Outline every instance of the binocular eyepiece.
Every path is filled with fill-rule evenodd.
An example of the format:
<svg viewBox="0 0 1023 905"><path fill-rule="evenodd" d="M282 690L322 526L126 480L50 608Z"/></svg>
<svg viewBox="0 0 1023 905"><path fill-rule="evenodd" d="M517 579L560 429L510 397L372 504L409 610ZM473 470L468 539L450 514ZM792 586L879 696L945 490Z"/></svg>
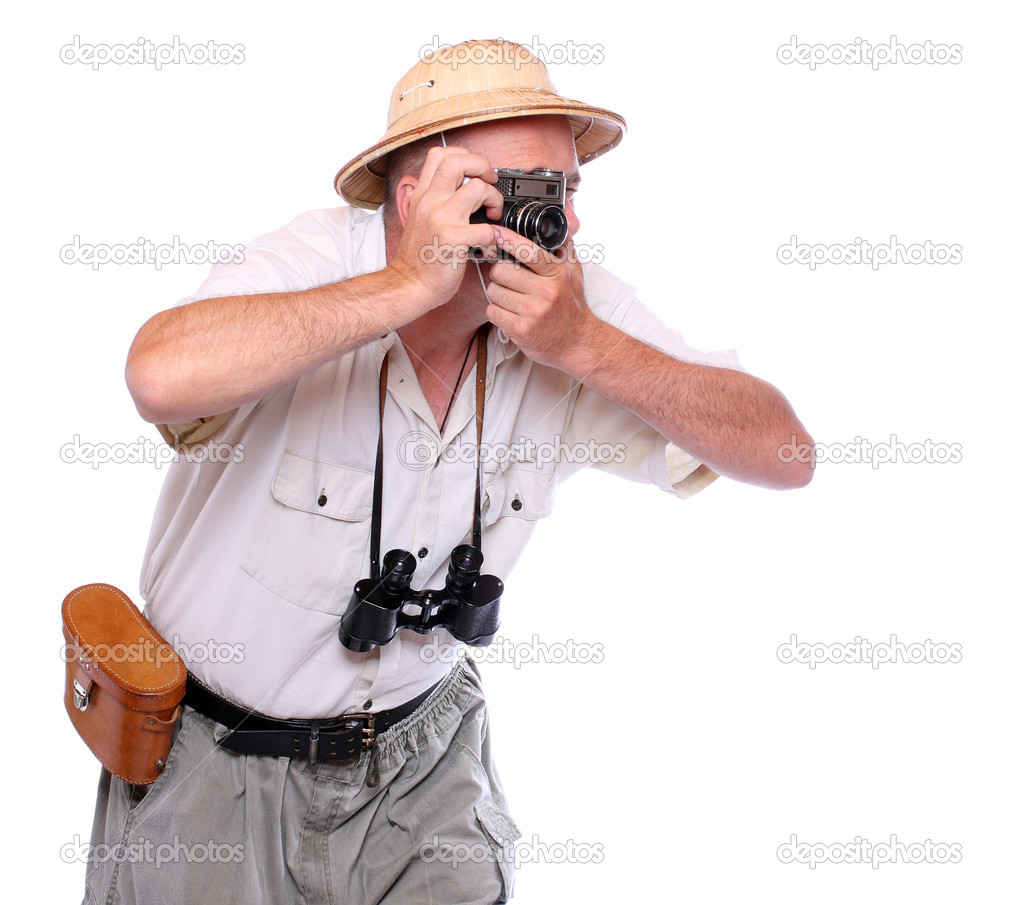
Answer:
<svg viewBox="0 0 1023 905"><path fill-rule="evenodd" d="M459 641L475 646L485 646L490 644L499 627L499 607L504 583L493 575L479 575L484 558L480 548L465 543L452 551L444 589L415 591L410 588L417 561L409 551L391 550L384 556L381 577L363 579L356 583L350 603L341 621L339 637L343 645L354 652L367 652L375 646L390 643L398 629L410 629L422 635L439 627L445 628Z"/></svg>

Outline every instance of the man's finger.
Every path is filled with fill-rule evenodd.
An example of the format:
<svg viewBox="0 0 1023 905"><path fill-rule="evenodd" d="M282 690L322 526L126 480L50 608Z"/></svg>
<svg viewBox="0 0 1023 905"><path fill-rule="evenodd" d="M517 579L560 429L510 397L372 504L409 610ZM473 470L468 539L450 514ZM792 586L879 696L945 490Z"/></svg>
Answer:
<svg viewBox="0 0 1023 905"><path fill-rule="evenodd" d="M487 285L487 298L490 303L504 310L517 314L522 312L524 299L522 294L514 290L505 287L491 280Z"/></svg>
<svg viewBox="0 0 1023 905"><path fill-rule="evenodd" d="M512 260L502 259L494 263L491 272L490 277L493 282L516 292L524 294L537 287L537 281L544 278L529 267Z"/></svg>
<svg viewBox="0 0 1023 905"><path fill-rule="evenodd" d="M545 251L529 240L503 227L494 227L498 237L498 246L514 259L527 266L535 273L542 276L554 276L563 263L554 255Z"/></svg>
<svg viewBox="0 0 1023 905"><path fill-rule="evenodd" d="M465 177L477 178L494 185L497 180L496 174L487 159L482 155L471 152L461 147L453 146L444 148L432 148L428 153L419 176L419 186L425 191L435 184L437 188L448 190L452 193L461 186Z"/></svg>
<svg viewBox="0 0 1023 905"><path fill-rule="evenodd" d="M452 211L459 220L466 220L477 210L484 206L487 217L492 220L498 220L503 209L504 197L495 187L477 178L466 177L463 184L454 194Z"/></svg>

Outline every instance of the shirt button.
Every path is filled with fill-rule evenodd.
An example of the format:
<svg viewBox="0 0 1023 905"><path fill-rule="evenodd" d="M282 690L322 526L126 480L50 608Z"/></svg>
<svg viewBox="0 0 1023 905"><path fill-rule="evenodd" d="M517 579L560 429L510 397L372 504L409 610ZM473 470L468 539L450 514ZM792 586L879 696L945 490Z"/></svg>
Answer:
<svg viewBox="0 0 1023 905"><path fill-rule="evenodd" d="M317 503L321 508L325 505L327 501L327 497L325 494L321 494L317 499Z"/></svg>
<svg viewBox="0 0 1023 905"><path fill-rule="evenodd" d="M367 711L372 707L373 703L372 699L365 701L363 705L363 710Z"/></svg>
<svg viewBox="0 0 1023 905"><path fill-rule="evenodd" d="M517 494L511 504L511 508L516 511L521 510L523 504Z"/></svg>
<svg viewBox="0 0 1023 905"><path fill-rule="evenodd" d="M421 547L418 551L417 555L421 559L427 557L429 550L425 547Z"/></svg>

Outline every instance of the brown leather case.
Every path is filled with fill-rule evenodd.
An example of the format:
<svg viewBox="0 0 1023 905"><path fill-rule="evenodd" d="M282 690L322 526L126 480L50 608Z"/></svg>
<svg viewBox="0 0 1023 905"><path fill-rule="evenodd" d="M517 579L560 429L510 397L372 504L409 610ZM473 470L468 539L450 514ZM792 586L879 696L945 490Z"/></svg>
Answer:
<svg viewBox="0 0 1023 905"><path fill-rule="evenodd" d="M63 601L62 613L66 666L65 706L72 722L87 745L111 773L134 785L154 783L167 760L185 689L187 671L178 653L152 628L125 594L108 584L88 584L71 591Z"/></svg>

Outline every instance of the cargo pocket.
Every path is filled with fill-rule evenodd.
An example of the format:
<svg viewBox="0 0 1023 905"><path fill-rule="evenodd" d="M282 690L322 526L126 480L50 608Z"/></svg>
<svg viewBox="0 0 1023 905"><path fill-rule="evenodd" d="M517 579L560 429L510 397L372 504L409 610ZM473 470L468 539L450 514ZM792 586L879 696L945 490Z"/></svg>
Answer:
<svg viewBox="0 0 1023 905"><path fill-rule="evenodd" d="M175 728L170 749L164 766L154 782L146 785L134 785L125 782L124 785L128 792L129 809L134 813L145 803L157 798L163 787L168 784L176 768L176 764L185 741L185 737L193 718L193 711L183 708L183 714L179 719ZM132 820L136 818L138 814L132 813Z"/></svg>
<svg viewBox="0 0 1023 905"><path fill-rule="evenodd" d="M243 549L240 565L249 574L274 593L294 604L313 610L340 615L346 608L354 585L368 568L368 553L373 485L372 473L307 458L286 449L271 485L270 494Z"/></svg>
<svg viewBox="0 0 1023 905"><path fill-rule="evenodd" d="M508 902L513 893L515 866L515 842L522 836L521 832L508 813L498 807L493 799L483 801L475 807L475 814L478 822L487 837L500 870L503 890L499 902Z"/></svg>

